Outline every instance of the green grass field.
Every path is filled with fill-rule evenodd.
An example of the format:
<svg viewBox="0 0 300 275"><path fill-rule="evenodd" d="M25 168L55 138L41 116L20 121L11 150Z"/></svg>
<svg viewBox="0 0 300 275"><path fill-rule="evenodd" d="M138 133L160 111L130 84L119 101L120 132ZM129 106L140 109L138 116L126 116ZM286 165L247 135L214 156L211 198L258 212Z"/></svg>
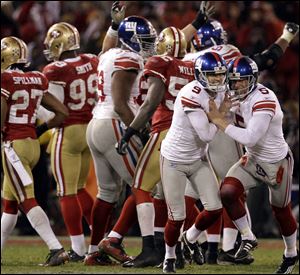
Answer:
<svg viewBox="0 0 300 275"><path fill-rule="evenodd" d="M37 265L43 262L48 252L47 247L36 237L12 237L8 242L2 254L2 259L1 274L161 274L162 270L158 268L153 268L131 269L124 268L119 265L105 267L99 266L87 267L80 263L68 263L62 266L56 267L41 267ZM186 268L182 270L176 270L178 274L265 274L270 274L274 272L281 261L283 250L283 242L280 240L259 240L259 248L254 251L255 262L249 266L229 266L207 265L200 266L194 265L186 265ZM131 255L138 255L141 243L139 238L126 238L124 242L127 252ZM69 249L70 244L67 238L59 238L66 249ZM299 274L299 264L294 269L293 273Z"/></svg>

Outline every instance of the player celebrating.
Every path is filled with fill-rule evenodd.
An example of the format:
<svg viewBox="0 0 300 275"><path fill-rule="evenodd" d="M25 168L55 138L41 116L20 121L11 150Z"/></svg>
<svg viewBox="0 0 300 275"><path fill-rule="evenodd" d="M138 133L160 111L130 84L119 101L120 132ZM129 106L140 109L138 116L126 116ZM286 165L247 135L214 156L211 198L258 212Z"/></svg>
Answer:
<svg viewBox="0 0 300 275"><path fill-rule="evenodd" d="M18 207L24 212L32 226L47 245L50 251L44 266L52 266L61 265L69 259L67 254L62 246L55 236L50 226L49 220L45 213L35 200L32 170L38 161L40 156L40 145L37 138L42 132L41 128L35 128L37 110L41 104L46 108L55 113L54 117L46 124L49 129L60 125L68 114L67 108L48 92L48 82L45 76L41 73L36 71L30 72L23 72L24 68L28 65L28 50L26 44L21 40L15 37L6 37L1 40L1 143L2 159L4 171L3 192L3 197L4 207L1 219L1 252L9 236L13 230L16 224L18 216ZM2 133L4 142L2 147Z"/></svg>
<svg viewBox="0 0 300 275"><path fill-rule="evenodd" d="M258 74L258 68L255 62L247 57L238 57L229 63L228 74L230 91L239 101L239 106L235 111L235 115L240 123L238 127L229 124L213 102L210 102L210 110L208 114L209 119L228 135L246 147L246 154L235 164L229 170L221 186L220 194L222 202L228 214L242 235L242 242L239 249L235 255L235 262L239 262L249 257L250 251L257 247L257 241L250 228L246 215L244 205L239 201L244 192L260 184L268 184L270 202L275 217L279 225L285 246L283 261L275 273L284 274L291 273L299 257L296 245L297 237L297 223L291 211L291 188L293 165L293 156L283 136L282 123L283 113L275 93L257 82Z"/></svg>
<svg viewBox="0 0 300 275"><path fill-rule="evenodd" d="M68 108L70 115L64 122L62 126L55 131L51 148L51 166L57 185L57 195L58 195L62 213L67 230L71 240L71 249L68 253L71 261L82 261L86 252L86 248L82 225L82 217L84 216L88 224L91 225L90 217L93 203L93 199L85 189L85 184L89 170L90 156L90 151L86 141L86 131L87 125L92 116L91 112L96 100L98 58L90 54L83 54L77 55L76 50L80 49L80 39L79 34L76 28L70 24L64 22L60 22L50 27L44 41L45 47L44 53L48 61L54 61L46 66L43 71L49 81L49 91L53 94Z"/></svg>

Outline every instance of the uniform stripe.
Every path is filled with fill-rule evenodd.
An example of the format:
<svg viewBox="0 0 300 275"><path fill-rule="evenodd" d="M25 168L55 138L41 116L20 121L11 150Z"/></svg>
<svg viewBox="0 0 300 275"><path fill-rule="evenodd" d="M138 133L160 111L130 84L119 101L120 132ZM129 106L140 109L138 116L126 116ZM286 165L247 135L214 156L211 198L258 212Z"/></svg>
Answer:
<svg viewBox="0 0 300 275"><path fill-rule="evenodd" d="M196 102L185 97L182 97L181 100L182 105L187 107L196 108L201 108L201 105Z"/></svg>
<svg viewBox="0 0 300 275"><path fill-rule="evenodd" d="M65 185L63 173L62 168L62 162L61 157L62 159L61 152L62 148L63 132L63 128L58 129L58 133L55 147L54 158L54 164L55 172L57 180L57 183L59 186L60 191L58 195L62 197L65 193Z"/></svg>
<svg viewBox="0 0 300 275"><path fill-rule="evenodd" d="M293 168L293 161L294 163L293 156L289 153L288 159L287 176L287 184L285 194L284 204L283 207L287 206L290 201L291 191L292 178Z"/></svg>
<svg viewBox="0 0 300 275"><path fill-rule="evenodd" d="M155 133L150 137L150 141L146 144L146 146L143 150L141 155L139 159L138 165L136 168L136 172L134 178L134 186L135 188L139 188L142 182L142 180L145 169L146 166L152 153L159 138L160 134L161 133Z"/></svg>
<svg viewBox="0 0 300 275"><path fill-rule="evenodd" d="M174 47L173 56L178 57L178 56L180 52L180 38L178 30L174 27L171 27L172 33L173 31L174 41Z"/></svg>
<svg viewBox="0 0 300 275"><path fill-rule="evenodd" d="M134 175L134 170L135 168L133 164L131 165L130 165L127 153L126 155L122 156L124 162L127 169L129 173L133 178ZM115 134L116 140L119 142L121 138L121 133L117 124L118 124L118 121L116 119L112 119L112 124Z"/></svg>
<svg viewBox="0 0 300 275"><path fill-rule="evenodd" d="M135 62L125 61L117 61L119 62L115 62L114 65L116 68L125 69L134 69L139 70L140 68L139 64L133 63Z"/></svg>
<svg viewBox="0 0 300 275"><path fill-rule="evenodd" d="M10 92L2 88L1 89L1 95L2 95L6 98L8 99L10 94Z"/></svg>
<svg viewBox="0 0 300 275"><path fill-rule="evenodd" d="M221 56L223 57L227 64L235 58L240 56L240 54L236 52L234 53L233 53L229 55L225 55Z"/></svg>
<svg viewBox="0 0 300 275"><path fill-rule="evenodd" d="M215 57L215 59L219 62L221 62L221 58L220 57L217 53L213 52L210 53Z"/></svg>
<svg viewBox="0 0 300 275"><path fill-rule="evenodd" d="M157 76L165 83L166 83L167 79L161 74L155 71L147 69L145 69L143 75L146 76L144 75L150 76L148 75L154 76L152 75Z"/></svg>
<svg viewBox="0 0 300 275"><path fill-rule="evenodd" d="M19 200L19 202L23 202L25 200L26 196L26 194L23 186L20 179L12 166L7 158L6 154L4 152L4 158L8 173L7 177L8 176L14 188L16 193Z"/></svg>

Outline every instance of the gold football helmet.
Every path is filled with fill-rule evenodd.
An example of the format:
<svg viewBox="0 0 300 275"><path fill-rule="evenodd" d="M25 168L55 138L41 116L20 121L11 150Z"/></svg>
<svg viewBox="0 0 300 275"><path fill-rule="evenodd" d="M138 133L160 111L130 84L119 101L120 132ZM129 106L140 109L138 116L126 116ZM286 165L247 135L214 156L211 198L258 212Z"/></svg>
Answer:
<svg viewBox="0 0 300 275"><path fill-rule="evenodd" d="M27 46L24 41L16 37L10 36L2 39L1 40L1 73L12 65L12 64L21 63L25 64L25 66L27 66L31 63L28 62L28 51Z"/></svg>
<svg viewBox="0 0 300 275"><path fill-rule="evenodd" d="M63 52L68 51L75 50L80 48L80 38L78 30L69 23L61 22L55 24L50 27L45 38L44 43L46 49L43 51L45 56L48 61L57 61L60 57Z"/></svg>
<svg viewBox="0 0 300 275"><path fill-rule="evenodd" d="M158 40L156 46L156 53L159 55L167 55L172 56L178 58L182 58L186 54L186 50L187 44L184 33L180 30L178 28L172 27L168 27L161 31L159 35Z"/></svg>

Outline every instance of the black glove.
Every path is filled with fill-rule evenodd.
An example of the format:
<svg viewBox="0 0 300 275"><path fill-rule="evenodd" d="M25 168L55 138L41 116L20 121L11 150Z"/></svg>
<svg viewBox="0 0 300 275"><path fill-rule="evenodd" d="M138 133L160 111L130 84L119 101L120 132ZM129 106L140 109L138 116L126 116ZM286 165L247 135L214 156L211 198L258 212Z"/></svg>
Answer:
<svg viewBox="0 0 300 275"><path fill-rule="evenodd" d="M138 133L138 137L139 137L144 147L146 145L149 139L150 138L148 129L146 128L143 129L143 130Z"/></svg>
<svg viewBox="0 0 300 275"><path fill-rule="evenodd" d="M127 153L127 149L130 138L134 135L139 135L139 132L131 127L128 127L125 132L124 134L118 143L116 143L115 147L119 155L125 155Z"/></svg>
<svg viewBox="0 0 300 275"><path fill-rule="evenodd" d="M111 28L116 31L118 30L120 24L124 18L125 16L125 6L121 6L119 1L114 1L112 5L111 12L112 23L111 24Z"/></svg>
<svg viewBox="0 0 300 275"><path fill-rule="evenodd" d="M210 1L201 1L200 8L197 14L196 18L191 24L198 30L202 25L206 23L208 19L214 12L214 6L211 6L209 2Z"/></svg>
<svg viewBox="0 0 300 275"><path fill-rule="evenodd" d="M36 127L36 133L38 139L42 134L48 130L49 130L49 129L46 123L44 123Z"/></svg>

